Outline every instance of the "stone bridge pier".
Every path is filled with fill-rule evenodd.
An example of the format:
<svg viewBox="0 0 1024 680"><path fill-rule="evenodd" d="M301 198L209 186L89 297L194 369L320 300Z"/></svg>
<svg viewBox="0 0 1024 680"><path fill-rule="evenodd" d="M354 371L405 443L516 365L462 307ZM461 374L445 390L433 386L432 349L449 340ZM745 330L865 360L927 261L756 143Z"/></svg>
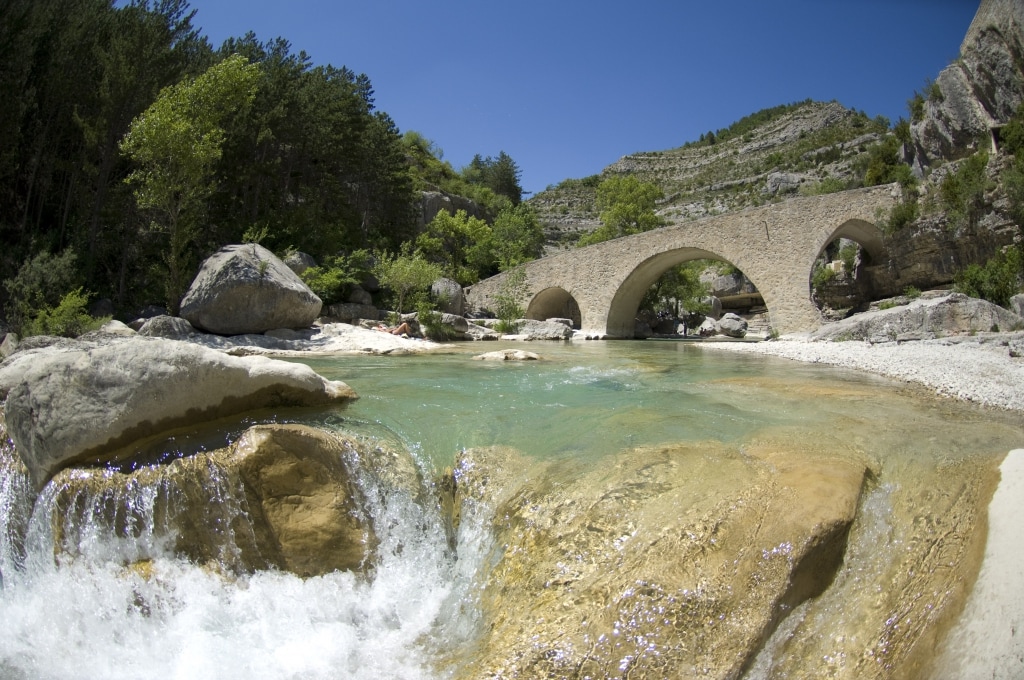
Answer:
<svg viewBox="0 0 1024 680"><path fill-rule="evenodd" d="M840 236L858 242L870 262L880 263L886 260L883 236L875 223L890 210L899 192L892 186L881 186L813 197L800 197L776 204L675 224L655 230L549 256L523 265L529 297L526 316L531 319L570 318L586 333L614 338L632 338L638 306L647 289L669 268L690 260L705 258L728 261L744 273L763 295L772 328L782 334L815 330L823 321L811 297L810 280L814 263L827 245ZM506 278L505 273L474 284L466 293L471 308L493 308Z"/></svg>

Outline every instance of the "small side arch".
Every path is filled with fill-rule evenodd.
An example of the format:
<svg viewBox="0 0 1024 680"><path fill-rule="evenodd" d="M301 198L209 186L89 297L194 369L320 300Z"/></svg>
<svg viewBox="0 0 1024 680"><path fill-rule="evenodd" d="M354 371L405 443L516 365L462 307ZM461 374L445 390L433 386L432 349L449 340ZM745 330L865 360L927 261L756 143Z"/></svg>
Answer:
<svg viewBox="0 0 1024 680"><path fill-rule="evenodd" d="M560 287L550 287L539 292L529 303L526 313L526 318L541 321L552 318L566 318L571 320L574 329L581 329L582 316L579 305L573 296L567 291Z"/></svg>
<svg viewBox="0 0 1024 680"><path fill-rule="evenodd" d="M813 259L817 259L828 245L837 239L842 238L854 241L860 245L863 251L867 253L870 262L877 263L885 262L888 256L884 241L884 234L875 224L859 219L850 219L845 222L834 231L819 245L818 250Z"/></svg>

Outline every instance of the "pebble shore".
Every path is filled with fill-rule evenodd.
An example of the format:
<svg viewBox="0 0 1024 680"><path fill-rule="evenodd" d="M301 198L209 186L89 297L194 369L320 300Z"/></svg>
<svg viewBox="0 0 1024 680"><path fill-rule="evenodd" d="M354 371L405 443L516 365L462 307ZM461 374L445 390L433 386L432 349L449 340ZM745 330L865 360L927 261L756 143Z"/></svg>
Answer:
<svg viewBox="0 0 1024 680"><path fill-rule="evenodd" d="M720 350L770 355L804 362L817 363L866 371L899 380L923 385L942 395L987 406L1024 412L1024 358L1011 358L1005 344L990 342L980 337L953 341L949 339L900 343L871 344L866 342L825 342L791 338L756 343L740 342L704 342L704 347Z"/></svg>

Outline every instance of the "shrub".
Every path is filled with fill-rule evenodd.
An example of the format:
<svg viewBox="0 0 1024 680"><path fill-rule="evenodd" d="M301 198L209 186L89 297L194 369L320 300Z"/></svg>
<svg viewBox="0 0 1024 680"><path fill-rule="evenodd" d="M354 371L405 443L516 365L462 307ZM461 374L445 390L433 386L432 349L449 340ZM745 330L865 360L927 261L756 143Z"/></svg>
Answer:
<svg viewBox="0 0 1024 680"><path fill-rule="evenodd" d="M457 332L449 325L442 323L443 315L438 311L432 308L430 304L425 301L421 301L417 306L417 317L421 330L425 337L435 341L444 342L453 339Z"/></svg>
<svg viewBox="0 0 1024 680"><path fill-rule="evenodd" d="M80 283L77 267L77 259L72 249L67 249L57 256L44 251L24 263L13 278L7 279L3 284L9 301L6 308L6 316L14 331L27 335L23 327L41 311L57 307L67 293L75 289Z"/></svg>
<svg viewBox="0 0 1024 680"><path fill-rule="evenodd" d="M898 231L912 223L919 217L919 207L916 196L911 197L905 196L903 200L893 206L886 225L890 233Z"/></svg>
<svg viewBox="0 0 1024 680"><path fill-rule="evenodd" d="M924 117L924 112L925 98L921 93L915 92L912 98L907 101L907 106L912 122L920 122Z"/></svg>
<svg viewBox="0 0 1024 680"><path fill-rule="evenodd" d="M326 258L323 265L309 268L304 271L300 277L313 292L327 305L343 301L347 292L352 285L359 283L369 270L368 262L369 258L368 253L364 250L358 250L351 254Z"/></svg>
<svg viewBox="0 0 1024 680"><path fill-rule="evenodd" d="M805 193L808 195L823 195L843 191L848 188L847 184L844 180L830 176L823 179L819 182L810 186L806 189L801 188L801 193Z"/></svg>
<svg viewBox="0 0 1024 680"><path fill-rule="evenodd" d="M25 336L42 335L51 335L67 337L76 337L88 331L97 329L110 318L94 318L87 313L88 296L80 287L64 295L57 307L46 307L36 312L33 318L24 325L22 330Z"/></svg>
<svg viewBox="0 0 1024 680"><path fill-rule="evenodd" d="M1018 276L1021 266L1020 262L1021 254L1018 248L1010 248L987 261L984 265L972 264L963 269L954 276L955 287L957 291L973 297L984 299L1001 306L1008 307L1010 298L1019 291Z"/></svg>
<svg viewBox="0 0 1024 680"><path fill-rule="evenodd" d="M852 276L854 274L856 259L858 248L857 244L847 244L842 247L839 252L839 257L843 264L845 272Z"/></svg>
<svg viewBox="0 0 1024 680"><path fill-rule="evenodd" d="M904 290L903 295L911 299L916 299L920 297L922 293L919 289L913 286L907 286Z"/></svg>
<svg viewBox="0 0 1024 680"><path fill-rule="evenodd" d="M983 152L974 154L965 160L956 170L945 177L940 186L940 197L942 205L949 216L951 223L956 226L975 226L985 210L985 193L989 186L986 170L989 155Z"/></svg>
<svg viewBox="0 0 1024 680"><path fill-rule="evenodd" d="M522 301L528 294L525 269L519 268L508 273L499 293L495 296L496 306L495 312L499 320L497 330L502 333L513 333L518 330L516 320L523 317L525 312L522 306Z"/></svg>
<svg viewBox="0 0 1024 680"><path fill-rule="evenodd" d="M812 277L812 285L815 289L819 289L824 286L833 281L837 276L835 271L829 267L823 266L818 266L814 271Z"/></svg>

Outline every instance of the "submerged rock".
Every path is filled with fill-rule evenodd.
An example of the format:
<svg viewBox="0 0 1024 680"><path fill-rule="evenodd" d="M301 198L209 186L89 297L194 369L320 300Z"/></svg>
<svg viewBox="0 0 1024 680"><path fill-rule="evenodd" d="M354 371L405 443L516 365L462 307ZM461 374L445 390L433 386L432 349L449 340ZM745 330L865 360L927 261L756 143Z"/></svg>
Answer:
<svg viewBox="0 0 1024 680"><path fill-rule="evenodd" d="M134 337L109 340L103 343L70 341L35 350L20 351L0 365L0 399L5 399L4 412L11 438L39 489L58 470L74 462L107 460L119 456L119 450L137 440L176 428L269 407L308 406L345 402L357 396L344 382L326 380L305 365L255 356L235 357L194 344L155 338Z"/></svg>
<svg viewBox="0 0 1024 680"><path fill-rule="evenodd" d="M480 658L464 671L464 677L739 677L785 612L826 589L842 562L847 533L855 515L867 471L865 462L840 455L792 453L766 446L741 453L713 444L630 450L591 470L574 461L537 463L504 448L466 451L454 472L457 522L491 507L497 550L491 570L482 577L482 601L487 632Z"/></svg>
<svg viewBox="0 0 1024 680"><path fill-rule="evenodd" d="M535 353L519 350L505 349L473 356L473 360L494 361L524 361L539 360L540 356Z"/></svg>

